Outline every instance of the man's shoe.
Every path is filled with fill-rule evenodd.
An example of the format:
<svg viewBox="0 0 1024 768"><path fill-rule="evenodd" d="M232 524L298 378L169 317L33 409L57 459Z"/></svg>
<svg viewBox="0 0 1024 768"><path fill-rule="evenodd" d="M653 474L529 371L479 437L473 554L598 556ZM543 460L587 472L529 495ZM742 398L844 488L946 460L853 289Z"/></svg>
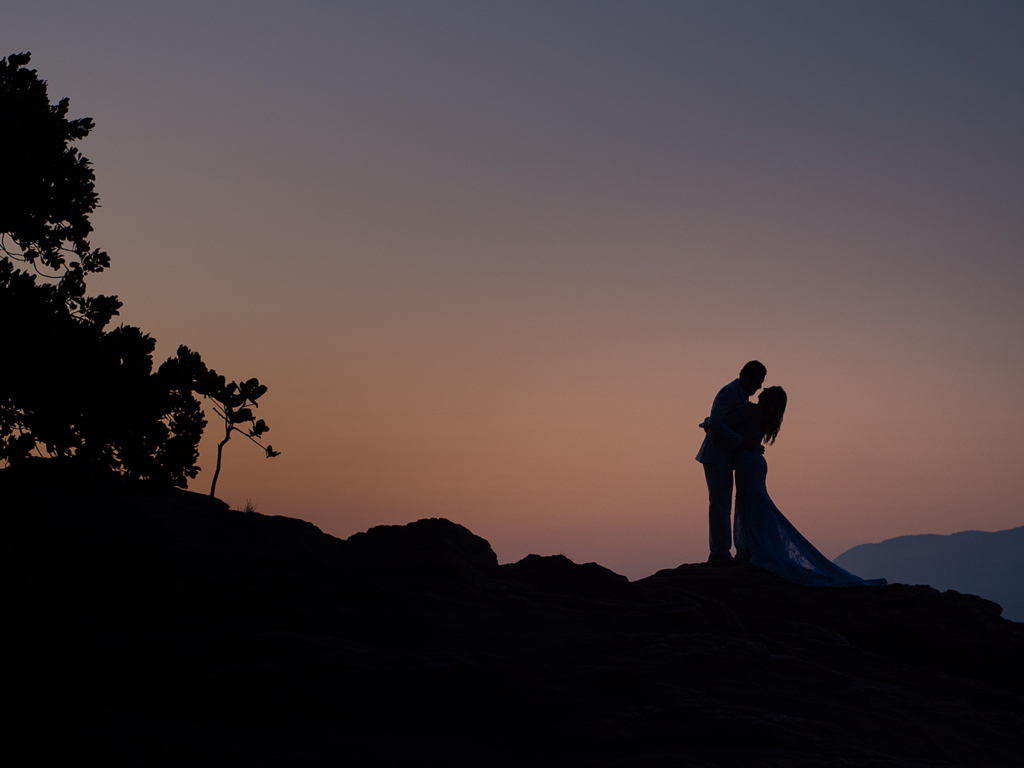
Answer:
<svg viewBox="0 0 1024 768"><path fill-rule="evenodd" d="M707 561L709 563L731 562L733 558L730 552L726 551L722 552L711 552Z"/></svg>

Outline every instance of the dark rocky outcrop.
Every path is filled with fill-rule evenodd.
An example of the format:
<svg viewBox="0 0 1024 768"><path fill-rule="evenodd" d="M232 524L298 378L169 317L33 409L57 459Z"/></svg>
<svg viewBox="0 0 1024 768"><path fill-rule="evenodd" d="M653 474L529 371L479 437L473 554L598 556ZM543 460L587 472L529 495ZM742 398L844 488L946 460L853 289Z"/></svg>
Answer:
<svg viewBox="0 0 1024 768"><path fill-rule="evenodd" d="M344 566L356 573L390 580L410 578L445 577L477 583L483 583L495 577L498 566L497 557L487 541L463 527L444 519L421 519L404 526L378 526L349 538L346 542Z"/></svg>
<svg viewBox="0 0 1024 768"><path fill-rule="evenodd" d="M548 593L597 598L621 598L628 599L634 595L627 578L595 563L577 564L562 555L549 556L529 555L518 562L501 566L501 575L510 579L534 586Z"/></svg>
<svg viewBox="0 0 1024 768"><path fill-rule="evenodd" d="M0 715L8 753L27 746L40 764L162 765L785 766L1017 766L1024 743L1024 626L1001 619L999 606L977 597L904 585L839 589L800 587L750 565L684 565L632 583L600 566L538 555L501 567L487 542L455 523L439 519L372 529L342 542L301 521L233 511L218 502L183 491L156 495L113 483L75 482L74 487L0 471L0 533L6 667Z"/></svg>

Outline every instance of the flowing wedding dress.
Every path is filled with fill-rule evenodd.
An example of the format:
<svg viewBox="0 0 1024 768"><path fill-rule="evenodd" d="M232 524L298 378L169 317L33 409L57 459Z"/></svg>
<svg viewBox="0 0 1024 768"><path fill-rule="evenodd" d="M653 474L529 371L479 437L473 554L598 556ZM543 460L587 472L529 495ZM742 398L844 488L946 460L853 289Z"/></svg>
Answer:
<svg viewBox="0 0 1024 768"><path fill-rule="evenodd" d="M864 580L836 565L823 555L785 518L772 501L766 489L767 462L762 454L741 449L737 451L735 466L736 481L735 530L737 552L749 552L750 562L773 572L792 582L815 586L869 586L885 585L885 579Z"/></svg>

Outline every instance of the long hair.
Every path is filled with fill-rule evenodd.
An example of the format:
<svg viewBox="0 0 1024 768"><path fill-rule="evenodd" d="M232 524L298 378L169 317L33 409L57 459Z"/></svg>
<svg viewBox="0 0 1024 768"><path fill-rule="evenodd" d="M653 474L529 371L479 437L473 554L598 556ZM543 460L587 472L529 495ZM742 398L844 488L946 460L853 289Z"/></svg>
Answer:
<svg viewBox="0 0 1024 768"><path fill-rule="evenodd" d="M787 394L779 385L763 389L757 401L761 407L764 420L765 435L762 441L766 444L774 444L776 438L780 429L787 403Z"/></svg>

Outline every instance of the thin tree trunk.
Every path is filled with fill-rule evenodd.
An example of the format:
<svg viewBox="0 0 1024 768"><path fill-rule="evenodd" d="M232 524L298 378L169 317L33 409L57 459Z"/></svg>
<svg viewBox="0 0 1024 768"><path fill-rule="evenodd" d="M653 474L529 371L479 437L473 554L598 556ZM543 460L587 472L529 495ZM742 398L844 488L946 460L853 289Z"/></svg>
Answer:
<svg viewBox="0 0 1024 768"><path fill-rule="evenodd" d="M211 486L210 497L214 497L216 485L221 468L222 449L229 440L231 436L231 431L229 430L225 437L218 445L216 467Z"/></svg>

